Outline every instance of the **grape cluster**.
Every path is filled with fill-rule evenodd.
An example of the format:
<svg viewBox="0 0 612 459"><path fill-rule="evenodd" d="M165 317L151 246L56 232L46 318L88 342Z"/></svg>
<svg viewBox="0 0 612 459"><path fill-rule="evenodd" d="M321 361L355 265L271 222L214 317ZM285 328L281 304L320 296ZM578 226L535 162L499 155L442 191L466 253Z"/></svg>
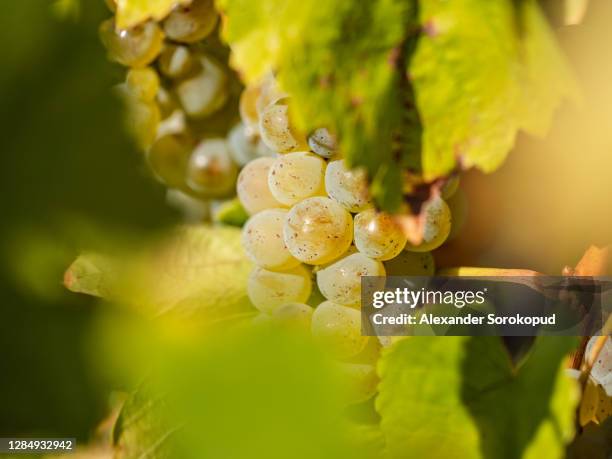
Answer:
<svg viewBox="0 0 612 459"><path fill-rule="evenodd" d="M213 0L194 0L187 5L177 7L159 21L150 20L127 30L117 29L114 16L100 25L100 37L107 50L109 59L128 68L124 83L117 84L116 91L125 103L127 128L146 157L146 161L153 176L168 187L168 200L199 220L207 214L207 204L231 197L235 194L235 183L239 168L252 159L273 154L256 136L249 135L238 114L238 101L242 88L238 78L228 67L229 50L221 42L218 36L219 15L215 9ZM112 12L116 11L115 0L106 0Z"/></svg>
<svg viewBox="0 0 612 459"><path fill-rule="evenodd" d="M308 135L299 132L291 122L291 99L278 88L272 77L259 84L247 87L241 97L240 113L244 124L252 136L259 136L276 155L256 159L247 163L238 176L237 191L240 201L250 216L242 231L242 243L247 255L256 264L248 279L248 294L252 304L261 312L256 321L269 320L292 324L306 330L336 358L342 370L353 383L352 402L364 401L373 395L376 385L375 363L381 344L378 339L362 336L360 311L361 293L361 276L414 275L433 275L434 261L431 251L446 241L451 229L451 211L442 196L426 202L422 211L424 239L416 245L409 242L394 216L376 210L370 196L365 172L359 169L349 169L337 147L335 138L327 129L321 128ZM442 193L448 197L457 189L451 182Z"/></svg>

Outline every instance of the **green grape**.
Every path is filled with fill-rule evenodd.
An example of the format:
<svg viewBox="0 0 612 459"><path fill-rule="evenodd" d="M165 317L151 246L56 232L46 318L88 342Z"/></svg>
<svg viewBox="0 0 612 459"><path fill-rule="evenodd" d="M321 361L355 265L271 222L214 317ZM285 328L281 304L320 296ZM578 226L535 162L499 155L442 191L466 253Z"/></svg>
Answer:
<svg viewBox="0 0 612 459"><path fill-rule="evenodd" d="M189 5L176 7L164 21L163 25L166 35L172 40L187 43L193 43L201 40L208 36L214 29L218 19L218 15L215 9L213 0L193 0Z"/></svg>
<svg viewBox="0 0 612 459"><path fill-rule="evenodd" d="M368 341L368 337L361 334L361 315L359 310L355 308L338 304L330 301L325 301L318 306L314 311L312 316L311 331L313 338L327 349L335 357L339 359L349 358L358 354L365 348Z"/></svg>
<svg viewBox="0 0 612 459"><path fill-rule="evenodd" d="M351 212L360 212L372 206L372 200L369 193L367 180L365 172L360 169L348 169L343 159L329 162L326 172L325 179L325 187L328 195L344 207Z"/></svg>
<svg viewBox="0 0 612 459"><path fill-rule="evenodd" d="M297 204L290 210L286 220L283 232L286 246L295 258L305 263L317 265L327 263L337 258L349 249L352 241L352 217L346 210L334 201L325 197L312 197Z"/></svg>
<svg viewBox="0 0 612 459"><path fill-rule="evenodd" d="M322 157L328 159L337 154L337 145L336 138L325 128L319 128L312 132L308 137L308 145L313 152Z"/></svg>
<svg viewBox="0 0 612 459"><path fill-rule="evenodd" d="M404 248L407 240L401 228L392 216L382 212L378 212L374 209L368 209L356 215L354 221L354 231L355 245L359 251L372 258L383 260L388 260L393 258L399 254Z"/></svg>
<svg viewBox="0 0 612 459"><path fill-rule="evenodd" d="M142 68L130 69L127 74L126 83L129 91L137 98L144 101L154 101L160 88L160 81L156 71L149 67Z"/></svg>
<svg viewBox="0 0 612 459"><path fill-rule="evenodd" d="M384 264L387 276L430 276L434 275L435 269L435 262L431 252L411 252L404 250L396 257L390 260L386 260Z"/></svg>
<svg viewBox="0 0 612 459"><path fill-rule="evenodd" d="M168 91L161 85L156 96L156 101L161 110L162 120L177 112L180 108L178 101L174 94Z"/></svg>
<svg viewBox="0 0 612 459"><path fill-rule="evenodd" d="M456 193L457 189L459 188L460 180L458 175L454 175L449 177L442 187L441 192L441 197L445 200L447 200Z"/></svg>
<svg viewBox="0 0 612 459"><path fill-rule="evenodd" d="M152 101L146 101L140 100L133 96L123 97L126 105L126 112L125 121L127 130L135 140L137 145L141 150L146 151L153 143L157 136L157 132L161 119L161 113L156 103Z"/></svg>
<svg viewBox="0 0 612 459"><path fill-rule="evenodd" d="M180 110L176 110L176 111L169 115L164 118L158 126L157 135L158 138L167 135L184 133L187 129L184 113Z"/></svg>
<svg viewBox="0 0 612 459"><path fill-rule="evenodd" d="M166 77L175 79L184 77L194 68L195 64L188 47L180 45L167 44L163 49L158 60L159 69Z"/></svg>
<svg viewBox="0 0 612 459"><path fill-rule="evenodd" d="M176 92L185 112L190 116L195 118L207 116L221 108L227 100L229 95L228 80L226 72L218 63L207 57L202 56L198 59L199 71L194 75L179 82L176 87Z"/></svg>
<svg viewBox="0 0 612 459"><path fill-rule="evenodd" d="M460 189L448 199L447 203L451 212L452 224L448 239L451 240L457 237L465 225L468 217L468 201L464 191Z"/></svg>
<svg viewBox="0 0 612 459"><path fill-rule="evenodd" d="M258 157L258 139L253 136L248 136L246 133L246 126L242 123L237 123L230 131L227 138L228 144L230 148L230 152L233 159L239 166L244 166Z"/></svg>
<svg viewBox="0 0 612 459"><path fill-rule="evenodd" d="M193 143L187 136L179 134L170 134L158 138L147 152L147 160L151 169L159 180L170 188L183 188L185 185L185 175L190 154L193 148Z"/></svg>
<svg viewBox="0 0 612 459"><path fill-rule="evenodd" d="M302 265L300 265L292 269L284 272L271 271L258 267L254 268L249 277L247 285L247 292L250 300L255 307L262 312L271 313L277 308L285 304L295 302L304 304L310 295L312 287L312 283L309 270Z"/></svg>
<svg viewBox="0 0 612 459"><path fill-rule="evenodd" d="M297 266L300 262L292 256L287 249L283 241L282 232L287 213L285 209L268 209L260 212L250 218L245 225L242 231L242 244L248 257L256 264L261 267L271 270L283 270Z"/></svg>
<svg viewBox="0 0 612 459"><path fill-rule="evenodd" d="M249 215L253 215L265 209L271 208L284 207L281 203L277 201L271 193L268 186L268 173L275 159L267 156L250 162L242 169L238 177L237 184L237 192L240 202Z"/></svg>
<svg viewBox="0 0 612 459"><path fill-rule="evenodd" d="M239 111L241 119L246 129L247 135L259 135L259 116L257 108L257 102L261 92L261 87L258 85L249 85L242 91L239 102Z"/></svg>
<svg viewBox="0 0 612 459"><path fill-rule="evenodd" d="M282 153L286 153L294 151L306 150L306 145L305 140L302 135L297 132L290 122L289 109L288 105L280 103L276 103L268 106L260 113L259 124L259 131L262 139L267 146L273 150Z"/></svg>
<svg viewBox="0 0 612 459"><path fill-rule="evenodd" d="M347 403L352 404L360 403L366 401L376 394L379 380L376 371L375 365L350 363L338 363L337 367L339 375L339 379L344 389L344 396Z"/></svg>
<svg viewBox="0 0 612 459"><path fill-rule="evenodd" d="M206 139L199 144L192 153L187 166L186 177L187 185L196 192L207 197L224 197L232 194L237 173L237 168L231 159L228 147L224 139Z"/></svg>
<svg viewBox="0 0 612 459"><path fill-rule="evenodd" d="M443 199L438 197L431 200L424 204L422 211L424 218L423 235L423 239L421 243L417 245L411 244L409 241L406 245L406 250L417 252L427 252L433 250L441 245L447 238L450 232L451 226L451 214L448 206Z"/></svg>
<svg viewBox="0 0 612 459"><path fill-rule="evenodd" d="M277 307L272 313L272 318L274 322L286 327L306 332L310 330L313 308L307 304L301 303L290 303Z"/></svg>
<svg viewBox="0 0 612 459"><path fill-rule="evenodd" d="M279 102L283 99L287 99L289 95L285 92L281 90L273 74L271 73L264 77L259 87L259 92L255 102L256 104L255 108L259 116L268 107Z"/></svg>
<svg viewBox="0 0 612 459"><path fill-rule="evenodd" d="M356 253L348 255L318 271L316 275L318 288L325 298L336 303L347 305L359 304L361 300L361 276L385 276L385 270L383 265L380 261L369 258L361 253Z"/></svg>
<svg viewBox="0 0 612 459"><path fill-rule="evenodd" d="M268 184L271 192L278 201L289 206L297 203L307 198L314 196L325 196L324 182L326 163L324 160L317 156L307 152L298 152L281 156L276 158L268 174Z"/></svg>
<svg viewBox="0 0 612 459"><path fill-rule="evenodd" d="M151 21L127 30L116 30L114 19L110 19L101 23L100 30L100 34L101 40L108 52L109 59L129 67L144 67L151 63L160 53L164 39L164 35L160 28L156 23Z"/></svg>

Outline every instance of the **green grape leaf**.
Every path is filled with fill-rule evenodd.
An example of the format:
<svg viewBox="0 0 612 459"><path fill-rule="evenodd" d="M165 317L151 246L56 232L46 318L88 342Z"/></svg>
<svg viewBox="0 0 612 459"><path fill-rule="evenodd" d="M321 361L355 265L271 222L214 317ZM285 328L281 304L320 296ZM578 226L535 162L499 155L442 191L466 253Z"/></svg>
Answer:
<svg viewBox="0 0 612 459"><path fill-rule="evenodd" d="M345 427L341 417L341 388L329 363L312 344L299 335L266 328L212 330L187 343L167 343L150 353L156 364L145 386L131 396L125 406L115 429L115 442L120 459L180 457L209 458L233 458L300 459L349 457L359 459L367 458ZM361 439L365 442L376 443L375 438ZM374 432L367 437L376 437Z"/></svg>
<svg viewBox="0 0 612 459"><path fill-rule="evenodd" d="M65 274L64 279L65 286L71 291L102 297L109 300L129 304L158 313L172 310L176 312L189 313L205 309L207 313L223 315L244 313L252 311L246 292L246 283L251 264L246 258L240 245L240 229L228 227L192 226L179 228L166 240L135 253L118 255L93 253L82 254L74 261Z"/></svg>
<svg viewBox="0 0 612 459"><path fill-rule="evenodd" d="M561 361L574 345L574 339L565 337L539 337L528 358L518 367L512 366L499 337L413 337L399 341L386 352L379 366L381 381L377 407L382 418L381 425L391 457L406 458L418 457L439 458L563 458L565 446L573 436L573 423L578 394L576 382L565 375Z"/></svg>
<svg viewBox="0 0 612 459"><path fill-rule="evenodd" d="M399 165L419 170L428 181L445 175L458 166L477 167L488 172L499 166L512 146L518 129L540 134L546 130L553 110L573 88L568 69L535 0L482 2L478 0L440 1L383 0L371 2L327 1L303 0L295 3L278 0L219 0L218 4L225 14L223 34L232 49L232 63L248 81L254 81L271 71L275 72L280 83L292 96L296 124L306 132L317 127L330 127L337 132L343 153L351 164L365 166L376 184L375 197L387 209L397 209L398 202L390 196L401 193L401 180L389 175Z"/></svg>
<svg viewBox="0 0 612 459"><path fill-rule="evenodd" d="M488 173L499 167L513 145L517 131L521 129L533 134L542 135L547 131L553 111L564 97L575 94L575 88L568 69L536 0L483 2L478 0L463 0L451 2L436 1L420 2L419 18L424 30L411 61L410 70L423 127L423 141L422 164L425 177L431 179L444 175L453 169L459 160L462 167L476 167Z"/></svg>
<svg viewBox="0 0 612 459"><path fill-rule="evenodd" d="M120 29L130 28L149 19L159 21L165 17L172 9L178 5L185 5L191 3L192 0L116 0L117 9L116 16L116 26Z"/></svg>

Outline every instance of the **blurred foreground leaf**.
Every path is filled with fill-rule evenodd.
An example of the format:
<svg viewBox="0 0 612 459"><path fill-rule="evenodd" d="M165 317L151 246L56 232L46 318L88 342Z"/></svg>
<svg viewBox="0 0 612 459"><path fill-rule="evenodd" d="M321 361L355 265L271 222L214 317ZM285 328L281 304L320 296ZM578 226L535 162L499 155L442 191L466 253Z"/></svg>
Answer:
<svg viewBox="0 0 612 459"><path fill-rule="evenodd" d="M102 297L109 300L146 309L149 313L158 314L169 312L182 314L201 313L211 318L253 312L246 294L246 283L251 264L245 257L240 244L240 230L232 227L188 226L176 229L167 240L136 253L107 254L90 253L79 256L66 272L64 279L66 287L72 291Z"/></svg>
<svg viewBox="0 0 612 459"><path fill-rule="evenodd" d="M476 458L561 458L572 436L577 394L576 383L565 375L561 367L563 358L572 348L574 339L562 337L545 337L537 340L531 354L520 367L514 369L498 337L412 337L398 342L384 355L379 367L381 375L380 395L377 400L377 408L382 417L382 428L391 457L406 458L419 457L438 458L459 457L463 459Z"/></svg>
<svg viewBox="0 0 612 459"><path fill-rule="evenodd" d="M141 457L264 459L299 459L351 457L360 458L365 456L346 442L347 436L341 416L341 392L328 363L314 346L299 336L260 328L248 330L217 330L208 336L155 350L159 370L149 382L151 388L144 397L138 391L127 404L116 430L118 457L125 459Z"/></svg>

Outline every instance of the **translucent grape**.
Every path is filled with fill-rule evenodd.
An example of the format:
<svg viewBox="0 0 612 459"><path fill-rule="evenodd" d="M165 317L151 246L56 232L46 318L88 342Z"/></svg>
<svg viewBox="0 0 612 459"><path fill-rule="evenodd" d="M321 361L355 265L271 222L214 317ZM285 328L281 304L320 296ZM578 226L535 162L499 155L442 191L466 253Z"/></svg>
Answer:
<svg viewBox="0 0 612 459"><path fill-rule="evenodd" d="M261 137L268 147L278 152L285 153L293 151L298 151L306 149L305 139L299 134L291 124L288 105L278 103L267 106L260 114L259 125L259 129Z"/></svg>
<svg viewBox="0 0 612 459"><path fill-rule="evenodd" d="M350 247L352 240L352 217L347 211L333 200L323 197L312 197L297 204L290 210L286 220L283 233L286 246L295 258L305 263L312 264L322 264L327 263L339 257Z"/></svg>
<svg viewBox="0 0 612 459"><path fill-rule="evenodd" d="M128 88L136 98L145 101L154 101L160 87L160 81L156 71L148 66L144 68L130 69L127 74L126 81Z"/></svg>
<svg viewBox="0 0 612 459"><path fill-rule="evenodd" d="M250 274L247 285L247 292L250 300L257 309L263 312L271 313L277 308L285 304L294 302L303 303L307 300L311 292L312 284L309 270L302 265L300 265L292 269L284 272L276 272L257 267Z"/></svg>
<svg viewBox="0 0 612 459"><path fill-rule="evenodd" d="M343 388L345 389L344 394L345 399L349 404L360 403L366 401L376 394L379 380L376 371L375 365L348 363L338 363L339 378Z"/></svg>
<svg viewBox="0 0 612 459"><path fill-rule="evenodd" d="M259 116L269 106L289 97L287 93L281 90L273 74L268 74L260 84L258 96L256 100L256 109Z"/></svg>
<svg viewBox="0 0 612 459"><path fill-rule="evenodd" d="M289 303L278 307L273 311L272 316L273 321L283 326L285 326L305 332L310 330L313 308L307 304L301 303Z"/></svg>
<svg viewBox="0 0 612 459"><path fill-rule="evenodd" d="M237 184L237 193L240 201L245 210L251 215L255 214L265 209L271 208L284 207L281 203L277 201L271 193L268 186L268 173L274 161L272 157L263 157L250 162L242 169L238 177Z"/></svg>
<svg viewBox="0 0 612 459"><path fill-rule="evenodd" d="M431 252L411 252L404 250L396 257L385 262L384 264L387 276L432 276L435 271L435 262Z"/></svg>
<svg viewBox="0 0 612 459"><path fill-rule="evenodd" d="M256 264L261 267L271 270L283 270L297 266L300 262L292 256L286 247L282 236L283 226L287 215L287 211L283 209L268 209L260 212L250 218L245 225L242 231L242 244L249 258Z"/></svg>
<svg viewBox="0 0 612 459"><path fill-rule="evenodd" d="M337 143L335 137L325 128L319 128L312 132L308 137L308 145L313 152L322 157L328 159L334 156L337 152Z"/></svg>
<svg viewBox="0 0 612 459"><path fill-rule="evenodd" d="M201 56L198 61L201 70L193 76L182 80L176 87L176 92L181 103L186 113L192 117L204 117L214 112L223 106L227 100L228 96L228 81L226 73L222 67L208 57Z"/></svg>
<svg viewBox="0 0 612 459"><path fill-rule="evenodd" d="M365 347L368 341L368 336L361 336L361 315L359 310L351 307L345 306L329 301L325 301L318 306L314 311L312 316L311 331L314 339L329 350L331 354L340 359L348 358L361 352Z"/></svg>
<svg viewBox="0 0 612 459"><path fill-rule="evenodd" d="M214 29L218 19L218 15L215 9L213 0L193 0L189 5L176 7L168 16L163 23L164 30L168 38L176 41L188 43L193 43L201 40L208 36Z"/></svg>
<svg viewBox="0 0 612 459"><path fill-rule="evenodd" d="M278 201L288 206L292 205L309 197L325 195L324 182L326 162L319 157L310 153L304 152L298 152L280 156L276 159L271 168L268 175L268 184L271 192Z"/></svg>
<svg viewBox="0 0 612 459"><path fill-rule="evenodd" d="M166 89L162 85L158 91L156 97L156 101L161 110L162 116L164 119L176 112L180 107L177 99L175 95ZM184 114L181 109L181 113L184 118Z"/></svg>
<svg viewBox="0 0 612 459"><path fill-rule="evenodd" d="M164 39L164 35L159 26L154 22L147 22L133 28L119 31L115 27L115 23L113 19L109 19L101 24L100 29L100 34L101 40L108 52L109 59L129 67L144 67L151 63L160 53Z"/></svg>
<svg viewBox="0 0 612 459"><path fill-rule="evenodd" d="M448 205L440 198L436 198L427 202L422 209L424 216L423 239L420 244L414 245L409 242L406 245L406 250L417 252L423 252L430 251L440 246L447 238L450 232L451 226L451 214Z"/></svg>
<svg viewBox="0 0 612 459"><path fill-rule="evenodd" d="M247 130L247 135L255 135L259 133L259 117L257 107L257 101L260 95L261 89L259 85L249 85L241 93L239 104L239 111L241 119Z"/></svg>
<svg viewBox="0 0 612 459"><path fill-rule="evenodd" d="M388 260L395 257L404 249L407 240L401 228L391 215L377 211L373 209L368 209L356 215L354 221L354 231L355 245L359 251L372 258L383 260Z"/></svg>
<svg viewBox="0 0 612 459"><path fill-rule="evenodd" d="M343 160L338 160L329 162L326 172L325 179L325 186L328 195L348 210L352 212L359 212L372 206L372 202L369 191L365 171L358 169L348 169Z"/></svg>
<svg viewBox="0 0 612 459"><path fill-rule="evenodd" d="M447 204L451 212L452 224L448 239L451 240L457 237L467 222L468 216L469 205L466 194L460 188L448 199Z"/></svg>
<svg viewBox="0 0 612 459"><path fill-rule="evenodd" d="M147 158L150 168L161 182L172 188L182 188L185 184L185 175L190 154L193 148L193 143L186 135L166 135L159 138L155 141L147 153Z"/></svg>
<svg viewBox="0 0 612 459"><path fill-rule="evenodd" d="M174 79L184 77L193 69L195 64L189 49L186 46L167 44L162 51L158 61L160 71L166 76Z"/></svg>
<svg viewBox="0 0 612 459"><path fill-rule="evenodd" d="M245 165L259 156L258 145L258 140L255 136L247 136L245 124L239 123L230 130L228 137L228 144L230 148L230 152L233 159L240 167Z"/></svg>
<svg viewBox="0 0 612 459"><path fill-rule="evenodd" d="M161 120L161 113L156 103L151 101L146 101L140 100L134 97L128 97L124 99L126 103L126 115L125 120L127 130L134 138L138 147L144 151L150 147L154 142L157 136L158 127Z"/></svg>
<svg viewBox="0 0 612 459"><path fill-rule="evenodd" d="M385 276L385 270L383 264L379 261L370 258L361 253L355 253L348 255L318 271L316 276L319 289L325 298L336 303L347 305L352 305L359 304L361 300L361 276Z"/></svg>
<svg viewBox="0 0 612 459"><path fill-rule="evenodd" d="M186 179L187 185L197 192L207 197L223 197L232 193L237 173L237 168L231 159L228 147L224 139L208 139L201 142L192 153L187 166Z"/></svg>

